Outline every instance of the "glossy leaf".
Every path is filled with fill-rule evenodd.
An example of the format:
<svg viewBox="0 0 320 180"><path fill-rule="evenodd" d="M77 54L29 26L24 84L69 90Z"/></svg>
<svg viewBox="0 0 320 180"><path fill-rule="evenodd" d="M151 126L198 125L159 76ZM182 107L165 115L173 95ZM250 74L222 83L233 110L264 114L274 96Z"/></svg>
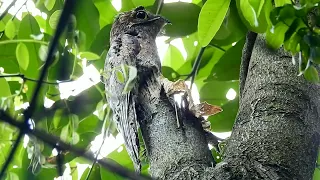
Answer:
<svg viewBox="0 0 320 180"><path fill-rule="evenodd" d="M25 43L26 46L28 50L29 58L29 63L26 70L21 69L21 70L26 77L36 79L38 78L40 63L40 59L38 55L38 53L40 46L38 43ZM37 22L34 17L30 14L27 14L21 21L20 28L19 26L18 38L23 39L31 39L33 38L29 36L32 34L37 35L41 33L40 28ZM31 98L33 92L33 88L34 88L36 84L32 82L26 82L28 89L27 93L26 93L28 98ZM43 100L43 97L40 97L44 95L44 89L43 87L41 92L38 96L39 100L38 104L42 104Z"/></svg>
<svg viewBox="0 0 320 180"><path fill-rule="evenodd" d="M220 59L214 66L207 80L215 80L224 81L235 80L239 80L239 76L240 66L241 62L242 50L244 46L244 39L240 40L242 41L237 42L237 44L229 49Z"/></svg>
<svg viewBox="0 0 320 180"><path fill-rule="evenodd" d="M173 24L165 26L165 35L173 37L177 37L184 36L191 34L197 31L198 18L200 11L200 7L194 4L190 3L178 2L174 2L176 3L165 3L162 8L161 15L167 18ZM189 13L184 13L187 12Z"/></svg>
<svg viewBox="0 0 320 180"><path fill-rule="evenodd" d="M276 26L271 28L266 34L266 40L269 46L270 46L275 49L280 48L280 47L283 43L285 36L286 31L288 30L288 26L280 22Z"/></svg>
<svg viewBox="0 0 320 180"><path fill-rule="evenodd" d="M49 24L52 29L56 29L56 27L57 25L62 11L60 10L55 11L50 17L49 20Z"/></svg>
<svg viewBox="0 0 320 180"><path fill-rule="evenodd" d="M86 168L81 177L80 180L99 180L101 179L100 172L100 166L97 164L96 164L92 167L93 169L91 171L90 176L88 176L90 171L90 170L89 166L88 168Z"/></svg>
<svg viewBox="0 0 320 180"><path fill-rule="evenodd" d="M309 81L315 83L319 83L319 74L317 70L314 66L309 66L309 67L304 73L304 77Z"/></svg>
<svg viewBox="0 0 320 180"><path fill-rule="evenodd" d="M51 11L54 6L56 2L56 0L45 0L44 4L48 11L49 10L50 12L50 9Z"/></svg>
<svg viewBox="0 0 320 180"><path fill-rule="evenodd" d="M17 46L16 51L17 60L19 64L19 65L23 70L27 70L29 63L29 54L27 46L23 43L19 43Z"/></svg>
<svg viewBox="0 0 320 180"><path fill-rule="evenodd" d="M208 121L210 121L211 125L211 130L215 132L227 132L232 130L233 125L235 121L238 110L239 104L239 100L237 97L237 99L229 101L221 107L224 110L216 115L208 117Z"/></svg>
<svg viewBox="0 0 320 180"><path fill-rule="evenodd" d="M111 1L101 0L93 0L93 2L96 8L98 9L99 13L99 19L100 29L101 29L107 25L112 23L114 19L117 14L117 12L111 3ZM105 35L107 35L106 33Z"/></svg>
<svg viewBox="0 0 320 180"><path fill-rule="evenodd" d="M206 83L201 87L197 87L201 90L199 91L200 97L200 102L204 102L205 101L210 104L219 105L217 106L222 106L229 101L226 96L227 93L230 89L231 88L236 91L236 94L238 94L238 92L239 86L238 88L239 82L237 81L211 81L207 83Z"/></svg>
<svg viewBox="0 0 320 180"><path fill-rule="evenodd" d="M5 29L6 24L1 20L0 23L0 31L4 31Z"/></svg>
<svg viewBox="0 0 320 180"><path fill-rule="evenodd" d="M10 88L8 82L7 83L6 79L2 78L0 78L0 88L1 86L0 91L0 98L2 97L6 97L11 95Z"/></svg>
<svg viewBox="0 0 320 180"><path fill-rule="evenodd" d="M287 4L291 4L291 0L275 0L274 3L275 3L275 7L285 6L283 5Z"/></svg>
<svg viewBox="0 0 320 180"><path fill-rule="evenodd" d="M182 65L184 63L184 59L181 53L178 48L170 44L168 48L162 64L162 66L168 66L174 69L175 70L179 69Z"/></svg>
<svg viewBox="0 0 320 180"><path fill-rule="evenodd" d="M81 59L85 58L87 60L95 60L100 59L100 56L94 53L90 52L80 52L79 54Z"/></svg>
<svg viewBox="0 0 320 180"><path fill-rule="evenodd" d="M229 7L230 1L231 0L207 0L203 7L202 8L199 16L198 29L199 43L204 47L208 45L219 29L224 19Z"/></svg>
<svg viewBox="0 0 320 180"><path fill-rule="evenodd" d="M5 34L9 39L13 39L16 35L16 27L12 20L9 20L6 24L5 28L4 31L5 29Z"/></svg>
<svg viewBox="0 0 320 180"><path fill-rule="evenodd" d="M226 17L220 28L210 43L212 45L218 45L222 46L229 45L242 39L246 35L247 31L247 27L243 23L238 13L238 12L235 1L231 1L229 9L229 12Z"/></svg>
<svg viewBox="0 0 320 180"><path fill-rule="evenodd" d="M260 13L259 8L261 11L260 6L261 5L257 5L259 6L257 10L253 5L251 1L247 0L240 0L240 8L242 13L245 18L249 23L251 26L256 27L259 25L258 20L259 15ZM262 3L263 5L264 1L263 1L259 3L261 4ZM253 0L256 1L260 1L258 0Z"/></svg>
<svg viewBox="0 0 320 180"><path fill-rule="evenodd" d="M84 45L84 49L88 49L100 29L99 20L99 11L91 0L89 1L77 1L77 5L75 11L75 16L77 21L77 25L76 29L77 29L85 34L86 39Z"/></svg>

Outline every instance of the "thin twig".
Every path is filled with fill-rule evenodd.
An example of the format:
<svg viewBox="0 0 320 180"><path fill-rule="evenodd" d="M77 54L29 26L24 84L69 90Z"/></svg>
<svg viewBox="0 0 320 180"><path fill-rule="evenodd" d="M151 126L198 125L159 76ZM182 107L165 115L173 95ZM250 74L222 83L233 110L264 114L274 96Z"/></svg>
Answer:
<svg viewBox="0 0 320 180"><path fill-rule="evenodd" d="M209 44L208 46L211 46L220 50L224 52L226 52L226 50L217 45L213 44Z"/></svg>
<svg viewBox="0 0 320 180"><path fill-rule="evenodd" d="M190 89L192 89L192 85L194 82L194 80L198 72L199 66L200 68L201 60L201 59L206 47L201 47L201 48L197 57L194 64L193 65L191 73L187 76L186 80L188 80L190 77L191 79Z"/></svg>
<svg viewBox="0 0 320 180"><path fill-rule="evenodd" d="M10 9L16 2L18 0L13 0L10 4L4 11L0 16L0 21L3 19Z"/></svg>
<svg viewBox="0 0 320 180"><path fill-rule="evenodd" d="M66 143L57 137L53 135L51 135L47 133L42 130L39 130L35 128L36 129L26 129L25 133L30 134L41 140L46 143L54 147L58 147L60 150L65 151L69 151L75 154L76 155L81 156L88 160L92 162L95 160L95 155L91 152L86 152L86 150L77 148ZM97 160L97 164L98 163L103 167L120 175L121 176L135 180L153 180L149 177L144 175L140 175L125 168L117 164L112 161L106 159L104 160ZM7 123L20 129L23 129L24 127L25 126L23 122L17 121L15 120L2 110L0 110L0 119Z"/></svg>
<svg viewBox="0 0 320 180"><path fill-rule="evenodd" d="M39 82L38 80L29 78L22 74L7 74L5 75L0 75L0 78L5 78L18 77L25 81L38 82ZM54 82L44 81L41 83L53 85L58 85L62 83L71 82L73 81L69 80L66 80L68 81Z"/></svg>
<svg viewBox="0 0 320 180"><path fill-rule="evenodd" d="M21 9L27 2L29 0L26 0L20 7L16 12L14 15L11 19L12 20L13 20L17 17L16 16Z"/></svg>
<svg viewBox="0 0 320 180"><path fill-rule="evenodd" d="M88 180L91 174L95 164L96 164L98 157L105 142L106 136L108 135L111 125L111 123L109 123L107 129L104 131L102 144L100 146L97 153L96 154L95 158L92 164L91 168L88 173L86 179L87 180ZM106 123L108 116L109 118L110 109L107 114L106 112L106 114L104 120L105 121L104 124ZM103 128L104 129L105 129L104 125Z"/></svg>
<svg viewBox="0 0 320 180"><path fill-rule="evenodd" d="M163 6L164 0L159 0L158 7L157 5L156 15L160 14L161 11Z"/></svg>
<svg viewBox="0 0 320 180"><path fill-rule="evenodd" d="M8 158L5 163L1 171L0 176L1 180L8 167L16 151L21 140L23 135L28 131L30 131L30 128L28 124L29 119L31 118L36 108L37 104L37 98L39 94L41 87L47 73L48 69L51 64L56 47L58 44L59 39L63 32L67 24L70 15L72 11L75 4L75 0L66 0L59 20L53 39L50 45L49 46L49 51L47 56L46 61L41 72L40 77L34 91L32 98L30 102L30 106L24 112L24 122L21 123L19 127L20 131L18 136L18 140L14 145L9 154ZM5 13L4 13L0 16L0 20L3 18ZM13 3L9 4L13 6Z"/></svg>
<svg viewBox="0 0 320 180"><path fill-rule="evenodd" d="M42 86L42 82L43 82L45 78L50 65L52 64L54 54L57 46L59 42L59 39L67 25L69 18L76 3L75 0L66 0L57 26L56 31L50 44L49 45L48 52L45 63L43 66L37 85L32 96L32 98L30 102L30 106L26 110L24 113L25 120L27 120L32 117L33 114L35 110L37 103L37 98L39 94L40 90Z"/></svg>

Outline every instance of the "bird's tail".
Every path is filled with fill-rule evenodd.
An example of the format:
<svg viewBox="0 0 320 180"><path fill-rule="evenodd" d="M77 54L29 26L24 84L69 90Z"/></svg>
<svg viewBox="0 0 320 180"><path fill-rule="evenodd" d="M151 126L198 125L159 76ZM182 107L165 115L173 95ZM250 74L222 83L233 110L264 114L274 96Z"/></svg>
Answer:
<svg viewBox="0 0 320 180"><path fill-rule="evenodd" d="M118 121L117 124L119 132L121 133L124 139L124 143L127 151L130 157L133 162L134 166L136 172L140 173L141 167L141 163L139 157L139 148L140 150L139 144L138 129L138 125L135 107L135 102L131 93L129 91L129 93L121 95L121 97L118 97L119 102L117 106L113 108L114 116L114 120Z"/></svg>

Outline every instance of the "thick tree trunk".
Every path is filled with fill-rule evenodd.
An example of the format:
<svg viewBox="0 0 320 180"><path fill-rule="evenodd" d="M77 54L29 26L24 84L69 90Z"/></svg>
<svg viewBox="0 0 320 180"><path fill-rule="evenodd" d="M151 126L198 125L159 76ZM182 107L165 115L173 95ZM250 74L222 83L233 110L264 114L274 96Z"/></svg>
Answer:
<svg viewBox="0 0 320 180"><path fill-rule="evenodd" d="M301 76L297 76L298 70L296 66L292 64L291 57L281 49L275 52L266 47L264 37L259 35L256 40L250 62L248 73L241 97L239 111L234 128L223 155L223 161L214 167L210 167L212 160L199 122L191 118L186 120L184 130L177 129L175 112L165 95L159 83L156 79L157 75L150 76L144 88L141 89L140 102L144 102L139 111L143 113L141 127L150 160L150 170L152 176L161 179L217 179L221 180L234 179L240 180L257 179L300 179L311 179L314 171L319 143L319 135L320 89L318 85L309 83Z"/></svg>
<svg viewBox="0 0 320 180"><path fill-rule="evenodd" d="M296 179L311 179L314 171L319 143L319 111L320 89L318 85L309 83L301 76L297 76L298 71L297 67L293 64L290 55L283 50L273 51L266 47L264 37L259 35L255 43L250 62L249 71L247 76L238 114L233 130L225 151L223 162L216 167L212 174L217 179Z"/></svg>
<svg viewBox="0 0 320 180"><path fill-rule="evenodd" d="M152 176L161 179L177 179L181 178L186 179L201 179L204 173L205 168L213 165L213 158L209 150L200 121L191 114L186 115L186 119L183 120L183 127L178 128L177 122L177 118L174 107L172 106L161 85L159 72L144 75L144 84L140 85L139 98L140 106L138 109L138 119L141 120L140 123L142 133L146 147L148 156L150 163L150 172Z"/></svg>

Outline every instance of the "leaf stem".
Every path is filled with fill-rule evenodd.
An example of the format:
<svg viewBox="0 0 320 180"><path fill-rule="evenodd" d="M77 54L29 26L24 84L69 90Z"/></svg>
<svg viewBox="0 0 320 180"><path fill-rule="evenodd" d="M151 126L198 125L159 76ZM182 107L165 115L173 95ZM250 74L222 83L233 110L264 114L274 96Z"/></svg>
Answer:
<svg viewBox="0 0 320 180"><path fill-rule="evenodd" d="M50 44L49 43L44 41L29 39L20 39L18 40L8 40L0 41L0 45L2 45L14 43L18 43L22 42L27 43L36 43L46 45Z"/></svg>

